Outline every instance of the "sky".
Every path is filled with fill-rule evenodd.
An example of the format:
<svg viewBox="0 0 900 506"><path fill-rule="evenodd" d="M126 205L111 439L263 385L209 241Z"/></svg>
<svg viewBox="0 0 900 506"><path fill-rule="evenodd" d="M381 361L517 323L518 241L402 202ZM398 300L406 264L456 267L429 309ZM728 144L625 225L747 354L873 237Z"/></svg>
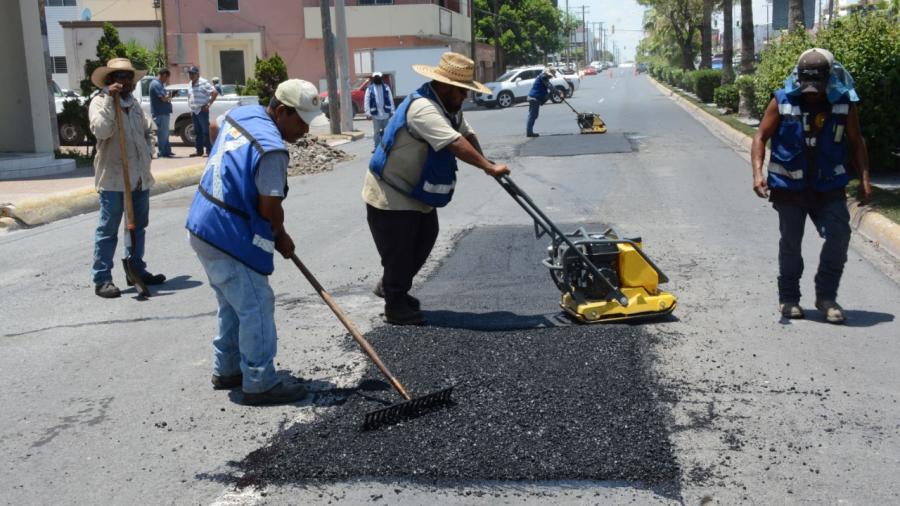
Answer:
<svg viewBox="0 0 900 506"><path fill-rule="evenodd" d="M643 36L641 30L644 8L634 0L568 0L569 11L581 19L581 5L587 6L585 18L588 22L603 22L606 29L615 24L615 34L610 36L610 41L615 41L621 52L621 61L634 60L634 53L638 43ZM772 7L764 0L753 0L754 24L761 25L766 24L767 9ZM734 18L735 24L740 18L739 0L734 0ZM566 10L566 0L558 0L560 10ZM721 31L722 22L720 12L718 26ZM607 50L612 46L607 43ZM734 33L738 33L737 26Z"/></svg>

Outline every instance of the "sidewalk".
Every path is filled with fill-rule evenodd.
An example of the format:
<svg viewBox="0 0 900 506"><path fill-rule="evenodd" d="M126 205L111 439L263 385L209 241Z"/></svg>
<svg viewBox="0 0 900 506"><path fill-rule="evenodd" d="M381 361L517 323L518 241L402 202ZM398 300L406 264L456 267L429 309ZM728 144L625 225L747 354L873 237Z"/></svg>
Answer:
<svg viewBox="0 0 900 506"><path fill-rule="evenodd" d="M89 162L68 173L16 180L0 180L0 233L36 226L98 209L97 196L94 186L94 171ZM151 191L152 195L196 184L205 166L207 157L188 157L195 149L180 142L175 142L171 145L176 158L153 159L150 168L157 182ZM354 120L354 134L333 136L329 132L329 124L324 115L320 115L311 125L310 134L326 138L329 145L338 146L371 135L371 122L363 119ZM82 149L86 153L88 148L67 147L66 150Z"/></svg>

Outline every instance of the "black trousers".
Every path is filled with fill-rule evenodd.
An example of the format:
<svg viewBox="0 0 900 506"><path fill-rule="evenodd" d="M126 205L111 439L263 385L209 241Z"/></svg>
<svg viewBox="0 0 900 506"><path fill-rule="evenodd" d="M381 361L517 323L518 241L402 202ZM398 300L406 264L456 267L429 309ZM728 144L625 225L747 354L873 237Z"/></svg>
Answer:
<svg viewBox="0 0 900 506"><path fill-rule="evenodd" d="M411 288L413 279L427 260L435 243L439 230L437 211L433 209L429 214L416 211L386 211L367 205L367 219L375 244L380 256L383 269L382 285L386 302L399 301Z"/></svg>

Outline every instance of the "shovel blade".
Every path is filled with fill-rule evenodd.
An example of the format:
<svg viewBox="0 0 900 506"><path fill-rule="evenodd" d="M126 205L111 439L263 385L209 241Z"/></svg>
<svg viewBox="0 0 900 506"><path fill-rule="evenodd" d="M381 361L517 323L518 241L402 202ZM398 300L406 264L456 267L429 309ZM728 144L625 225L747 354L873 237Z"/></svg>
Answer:
<svg viewBox="0 0 900 506"><path fill-rule="evenodd" d="M407 400L366 414L362 430L370 430L404 420L417 417L442 408L454 404L451 395L455 385L449 387L427 395Z"/></svg>
<svg viewBox="0 0 900 506"><path fill-rule="evenodd" d="M131 256L122 259L124 270L128 279L131 280L140 296L146 297L150 297L150 292L146 285L134 266Z"/></svg>

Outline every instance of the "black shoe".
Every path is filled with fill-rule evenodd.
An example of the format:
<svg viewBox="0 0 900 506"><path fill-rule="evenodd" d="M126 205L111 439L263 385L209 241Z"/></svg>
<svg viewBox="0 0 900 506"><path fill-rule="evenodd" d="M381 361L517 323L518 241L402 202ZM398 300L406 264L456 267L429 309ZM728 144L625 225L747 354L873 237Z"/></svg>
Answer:
<svg viewBox="0 0 900 506"><path fill-rule="evenodd" d="M211 382L215 390L223 390L236 388L242 386L242 374L238 374L229 376L220 376L213 374Z"/></svg>
<svg viewBox="0 0 900 506"><path fill-rule="evenodd" d="M538 137L541 135L537 133L532 133L530 134L526 134L527 137Z"/></svg>
<svg viewBox="0 0 900 506"><path fill-rule="evenodd" d="M195 152L195 153L190 154L189 157L202 157L203 155L203 153L202 152L198 153Z"/></svg>
<svg viewBox="0 0 900 506"><path fill-rule="evenodd" d="M289 404L301 401L308 396L307 390L301 383L293 383L289 385L283 383L279 383L268 391L259 393L243 393L242 404L251 406L266 405Z"/></svg>
<svg viewBox="0 0 900 506"><path fill-rule="evenodd" d="M384 318L386 322L396 325L424 325L426 321L423 314L418 310L414 309L409 303L402 299L400 302L390 303L385 304Z"/></svg>
<svg viewBox="0 0 900 506"><path fill-rule="evenodd" d="M166 276L161 274L152 274L148 272L141 275L141 279L142 279L145 285L158 285L163 284L166 280ZM128 286L134 286L133 282L128 274L126 274L126 282Z"/></svg>
<svg viewBox="0 0 900 506"><path fill-rule="evenodd" d="M420 301L416 298L408 294L405 294L405 298L407 303L416 311L420 310L421 306ZM383 288L381 278L378 282L373 289L373 294L380 298L384 298Z"/></svg>
<svg viewBox="0 0 900 506"><path fill-rule="evenodd" d="M121 293L118 287L117 287L110 281L107 281L95 284L95 294L103 298L117 298L121 296Z"/></svg>

